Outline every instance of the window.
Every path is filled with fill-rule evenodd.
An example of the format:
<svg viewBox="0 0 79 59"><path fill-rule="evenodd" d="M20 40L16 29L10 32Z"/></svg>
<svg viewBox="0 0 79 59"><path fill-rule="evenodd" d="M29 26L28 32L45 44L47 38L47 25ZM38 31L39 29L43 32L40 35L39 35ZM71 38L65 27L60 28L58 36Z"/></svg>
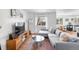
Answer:
<svg viewBox="0 0 79 59"><path fill-rule="evenodd" d="M36 24L34 25L38 26L47 27L47 17L43 16L40 16L36 17Z"/></svg>

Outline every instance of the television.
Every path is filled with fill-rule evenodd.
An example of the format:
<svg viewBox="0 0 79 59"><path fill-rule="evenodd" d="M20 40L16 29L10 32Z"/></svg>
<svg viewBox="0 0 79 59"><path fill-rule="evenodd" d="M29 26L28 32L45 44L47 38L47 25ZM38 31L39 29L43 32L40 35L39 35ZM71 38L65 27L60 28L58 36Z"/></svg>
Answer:
<svg viewBox="0 0 79 59"><path fill-rule="evenodd" d="M15 23L13 26L13 30L14 38L15 38L21 34L25 31L25 23L21 22L22 23Z"/></svg>

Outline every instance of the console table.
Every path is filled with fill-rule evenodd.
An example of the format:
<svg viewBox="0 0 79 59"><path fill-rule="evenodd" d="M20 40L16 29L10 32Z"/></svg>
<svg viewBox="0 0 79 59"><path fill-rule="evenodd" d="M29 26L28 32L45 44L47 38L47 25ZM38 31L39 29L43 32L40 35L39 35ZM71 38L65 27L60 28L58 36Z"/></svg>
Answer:
<svg viewBox="0 0 79 59"><path fill-rule="evenodd" d="M20 37L18 36L17 38L8 40L6 42L6 46L7 50L17 50L25 40L28 36L29 34L29 32L25 32L19 36L21 36L22 35L22 37ZM24 34L26 38L25 39L23 38Z"/></svg>

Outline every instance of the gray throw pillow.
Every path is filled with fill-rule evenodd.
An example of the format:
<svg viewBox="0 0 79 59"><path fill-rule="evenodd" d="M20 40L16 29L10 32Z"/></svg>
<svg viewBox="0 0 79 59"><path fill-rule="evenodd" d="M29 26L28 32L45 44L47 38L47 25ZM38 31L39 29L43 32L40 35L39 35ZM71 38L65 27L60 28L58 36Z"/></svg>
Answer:
<svg viewBox="0 0 79 59"><path fill-rule="evenodd" d="M77 39L75 38L69 38L68 42L77 42Z"/></svg>

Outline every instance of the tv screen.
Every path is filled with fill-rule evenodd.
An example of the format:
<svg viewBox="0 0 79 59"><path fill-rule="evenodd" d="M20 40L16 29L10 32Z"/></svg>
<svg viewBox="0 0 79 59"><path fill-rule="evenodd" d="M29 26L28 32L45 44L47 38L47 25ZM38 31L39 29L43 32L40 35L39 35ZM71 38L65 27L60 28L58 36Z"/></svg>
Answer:
<svg viewBox="0 0 79 59"><path fill-rule="evenodd" d="M16 26L15 24L14 29L14 37L16 37L23 33L25 30L25 25L24 22L22 26Z"/></svg>

